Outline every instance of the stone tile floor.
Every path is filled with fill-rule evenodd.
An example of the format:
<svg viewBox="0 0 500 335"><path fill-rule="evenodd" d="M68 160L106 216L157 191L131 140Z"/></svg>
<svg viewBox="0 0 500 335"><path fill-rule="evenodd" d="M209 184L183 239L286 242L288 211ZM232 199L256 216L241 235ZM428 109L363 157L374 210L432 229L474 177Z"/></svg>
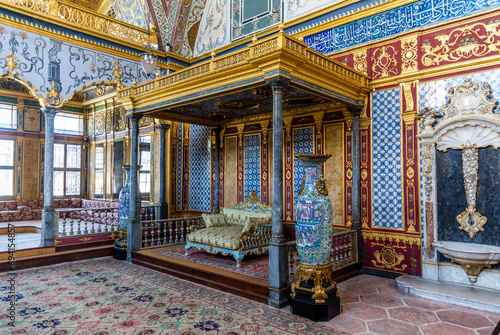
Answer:
<svg viewBox="0 0 500 335"><path fill-rule="evenodd" d="M387 278L368 275L361 275L339 284L339 294L343 310L342 314L323 324L351 334L362 335L370 334L391 335L470 335L476 334L483 335L490 335L500 320L500 315L466 308L409 295L398 289L395 280Z"/></svg>

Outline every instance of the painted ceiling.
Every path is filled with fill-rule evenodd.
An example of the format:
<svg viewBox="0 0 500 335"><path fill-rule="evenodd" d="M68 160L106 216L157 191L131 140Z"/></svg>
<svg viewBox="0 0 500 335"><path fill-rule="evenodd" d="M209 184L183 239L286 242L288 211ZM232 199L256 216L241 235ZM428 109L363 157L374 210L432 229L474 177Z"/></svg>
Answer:
<svg viewBox="0 0 500 335"><path fill-rule="evenodd" d="M182 56L190 58L193 57L193 52L203 11L207 0L66 0L69 2L86 8L101 14L112 17L124 22L146 29L153 24L157 27L159 46L159 51L169 51Z"/></svg>

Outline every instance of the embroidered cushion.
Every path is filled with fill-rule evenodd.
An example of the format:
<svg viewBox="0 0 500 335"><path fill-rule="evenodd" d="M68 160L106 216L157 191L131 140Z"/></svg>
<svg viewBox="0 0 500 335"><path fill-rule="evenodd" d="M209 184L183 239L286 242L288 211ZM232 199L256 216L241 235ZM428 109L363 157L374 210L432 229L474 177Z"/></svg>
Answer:
<svg viewBox="0 0 500 335"><path fill-rule="evenodd" d="M264 220L257 218L253 218L249 217L245 223L245 224L242 230L242 233L254 233L256 228L258 224L263 222Z"/></svg>
<svg viewBox="0 0 500 335"><path fill-rule="evenodd" d="M202 217L205 223L205 227L207 228L214 227L218 227L227 226L226 220L223 214L202 214Z"/></svg>

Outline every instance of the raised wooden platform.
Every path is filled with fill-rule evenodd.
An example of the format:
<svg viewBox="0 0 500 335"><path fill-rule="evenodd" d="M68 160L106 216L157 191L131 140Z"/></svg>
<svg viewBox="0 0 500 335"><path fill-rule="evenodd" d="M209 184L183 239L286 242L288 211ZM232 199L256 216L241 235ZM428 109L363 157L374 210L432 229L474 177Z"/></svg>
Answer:
<svg viewBox="0 0 500 335"><path fill-rule="evenodd" d="M226 292L261 302L267 304L269 296L268 281L261 279L225 270L165 256L155 253L159 248L152 249L133 252L132 263L143 266L193 282ZM362 263L358 262L333 272L333 278L338 283L361 274Z"/></svg>
<svg viewBox="0 0 500 335"><path fill-rule="evenodd" d="M85 245L81 245L76 249L72 249L68 248L63 251L53 247L41 248L26 249L18 251L14 254L15 258L15 266L16 270L56 264L61 263L108 256L112 256L113 245L109 243L102 245L95 245L91 246ZM2 252L0 255L0 272L10 272L11 270L7 252Z"/></svg>
<svg viewBox="0 0 500 335"><path fill-rule="evenodd" d="M268 281L262 279L251 277L221 269L185 261L157 254L152 249L133 252L132 263L140 265L184 279L193 282L226 292L264 303L266 303L269 295L268 290Z"/></svg>

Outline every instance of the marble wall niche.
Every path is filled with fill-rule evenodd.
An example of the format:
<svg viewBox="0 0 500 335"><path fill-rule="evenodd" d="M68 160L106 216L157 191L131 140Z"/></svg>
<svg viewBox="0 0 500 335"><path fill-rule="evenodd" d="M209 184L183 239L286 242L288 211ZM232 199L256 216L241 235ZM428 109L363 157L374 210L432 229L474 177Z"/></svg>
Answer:
<svg viewBox="0 0 500 335"><path fill-rule="evenodd" d="M472 239L464 230L459 230L456 216L461 213L467 208L462 167L462 151L450 149L446 152L436 151L437 196L438 226L438 240L485 244L500 246L500 212L500 150L496 150L491 147L478 149L479 162L476 201L477 210L489 220L484 226L485 231L477 233Z"/></svg>

